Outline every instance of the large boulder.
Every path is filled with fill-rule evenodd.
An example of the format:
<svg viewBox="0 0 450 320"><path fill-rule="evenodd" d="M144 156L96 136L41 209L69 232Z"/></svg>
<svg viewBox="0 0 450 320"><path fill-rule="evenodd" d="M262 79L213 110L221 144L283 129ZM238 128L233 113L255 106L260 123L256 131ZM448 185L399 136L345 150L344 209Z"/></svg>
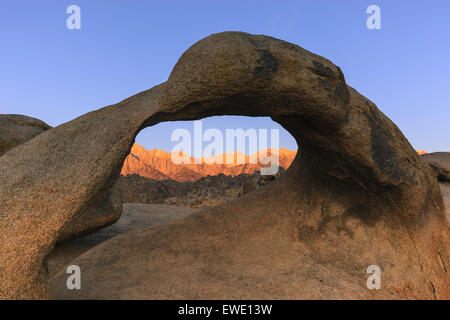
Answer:
<svg viewBox="0 0 450 320"><path fill-rule="evenodd" d="M0 159L0 201L1 205L0 238L0 297L5 298L50 298L43 262L66 226L74 216L113 185L139 131L143 128L163 121L196 119L216 115L270 116L290 132L302 150L286 173L265 187L218 206L204 209L182 220L158 227L134 231L115 237L88 251L72 262L80 266L82 274L82 290L68 290L66 284L67 274L61 272L52 277L49 284L55 298L301 298L408 298L449 299L449 227L445 220L443 199L434 176L397 127L374 104L347 85L340 69L329 61L295 45L269 37L238 32L227 32L210 36L198 42L184 53L174 68L167 82L116 104L87 114L43 133L31 141L12 150ZM367 270L371 264L381 268L382 286L381 290L367 290Z"/></svg>
<svg viewBox="0 0 450 320"><path fill-rule="evenodd" d="M22 115L14 114L0 114L0 156L13 148L30 140L44 131L50 129L51 127L39 119Z"/></svg>
<svg viewBox="0 0 450 320"><path fill-rule="evenodd" d="M109 225L118 220L122 211L122 199L119 185L108 191L104 197L96 200L80 214L68 225L57 241L64 241L84 235ZM52 128L41 120L23 115L13 114L2 114L0 117L0 156L11 149L32 139L46 130Z"/></svg>
<svg viewBox="0 0 450 320"><path fill-rule="evenodd" d="M437 179L441 190L445 205L446 209L446 213L448 222L450 223L450 152L435 152L421 155L423 160L428 163Z"/></svg>
<svg viewBox="0 0 450 320"><path fill-rule="evenodd" d="M432 153L429 153L421 155L422 159L429 164L433 171L439 181L446 182L450 182L450 152L436 152Z"/></svg>

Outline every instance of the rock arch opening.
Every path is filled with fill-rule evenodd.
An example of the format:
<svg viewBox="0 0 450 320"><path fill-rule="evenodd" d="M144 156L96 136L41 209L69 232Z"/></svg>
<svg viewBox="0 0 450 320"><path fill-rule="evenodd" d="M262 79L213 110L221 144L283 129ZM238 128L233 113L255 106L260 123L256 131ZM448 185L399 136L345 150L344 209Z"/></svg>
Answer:
<svg viewBox="0 0 450 320"><path fill-rule="evenodd" d="M122 167L120 181L124 203L170 204L186 207L198 207L213 206L225 201L235 199L272 181L286 170L295 158L297 147L295 139L282 127L267 117L221 116L191 121L178 121L162 123L145 129L140 132ZM280 166L270 172L271 157L275 157L272 164Z"/></svg>

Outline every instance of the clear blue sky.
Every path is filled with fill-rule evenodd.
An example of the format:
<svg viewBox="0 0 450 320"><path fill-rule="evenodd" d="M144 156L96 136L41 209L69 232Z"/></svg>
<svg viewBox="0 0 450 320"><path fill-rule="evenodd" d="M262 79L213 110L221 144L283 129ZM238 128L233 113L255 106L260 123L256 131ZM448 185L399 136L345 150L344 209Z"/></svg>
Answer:
<svg viewBox="0 0 450 320"><path fill-rule="evenodd" d="M238 0L210 1L78 0L30 1L14 0L0 3L0 113L18 113L37 117L54 126L70 120L92 110L114 103L166 80L180 55L191 45L202 38L216 32L235 30L273 36L299 45L329 59L342 68L348 84L370 99L397 124L415 148L429 151L450 150L450 0L418 1L333 0L259 1ZM143 131L136 140L148 148L171 149L170 134L173 124L163 124ZM228 128L266 128L277 125L264 118L225 119L216 117L204 122L209 127ZM368 30L366 26L366 7L375 3L381 7L381 30ZM81 7L81 30L67 30L66 25L66 8L73 3ZM295 150L295 142L286 134L282 134L281 145Z"/></svg>

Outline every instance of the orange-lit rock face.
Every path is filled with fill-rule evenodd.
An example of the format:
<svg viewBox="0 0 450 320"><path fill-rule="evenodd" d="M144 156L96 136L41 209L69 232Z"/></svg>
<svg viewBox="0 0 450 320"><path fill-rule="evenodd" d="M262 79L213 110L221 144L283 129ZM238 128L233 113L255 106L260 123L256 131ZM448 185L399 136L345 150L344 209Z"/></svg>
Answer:
<svg viewBox="0 0 450 320"><path fill-rule="evenodd" d="M182 182L189 181L194 181L209 175L212 176L222 173L226 175L236 176L242 173L252 173L256 171L260 171L262 166L260 157L256 154L245 156L245 160L243 164L238 164L238 152L233 154L234 161L230 165L226 160L226 153L215 158L222 158L222 164L214 163L208 159L203 158L200 164L195 164L193 158L186 155L189 164L182 163L178 165L172 161L171 154L165 151L156 149L151 150L147 150L135 142L130 153L126 159L122 168L121 175L137 174L144 177L156 180L165 180L170 179ZM295 158L296 151L288 150L282 147L279 151L279 164L282 168L287 169ZM271 155L270 148L267 154Z"/></svg>

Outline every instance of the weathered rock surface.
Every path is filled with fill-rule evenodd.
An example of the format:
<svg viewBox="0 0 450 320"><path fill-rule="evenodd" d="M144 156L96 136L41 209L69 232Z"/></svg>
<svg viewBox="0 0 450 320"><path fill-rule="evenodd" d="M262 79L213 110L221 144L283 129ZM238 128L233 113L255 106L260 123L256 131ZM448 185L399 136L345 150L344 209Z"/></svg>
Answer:
<svg viewBox="0 0 450 320"><path fill-rule="evenodd" d="M450 223L450 152L435 152L421 155L423 160L428 163L437 179L441 190L445 205L446 209L446 213L448 222Z"/></svg>
<svg viewBox="0 0 450 320"><path fill-rule="evenodd" d="M433 153L423 154L422 159L429 164L439 181L450 182L450 152L435 152Z"/></svg>
<svg viewBox="0 0 450 320"><path fill-rule="evenodd" d="M122 213L122 198L120 184L116 183L107 193L98 200L95 200L92 205L88 206L87 209L74 219L68 225L63 231L58 240L60 242L69 240L80 237L106 227L116 222L120 217Z"/></svg>
<svg viewBox="0 0 450 320"><path fill-rule="evenodd" d="M167 120L191 120L214 115L270 116L293 135L301 149L287 173L267 186L218 207L206 208L182 220L149 229L133 231L113 238L87 252L73 261L83 271L82 290L67 290L65 284L66 274L58 273L49 281L55 298L323 298L404 298L449 299L449 228L445 217L443 201L436 178L396 126L372 103L346 84L341 70L329 61L292 44L269 37L236 32L228 32L210 36L198 42L184 53L174 68L167 82L116 104L90 113L41 134L28 143L15 148L0 158L0 271L0 297L5 298L49 298L43 262L64 228L76 214L113 185L139 131L145 127ZM366 268L374 263L382 269L382 290L368 290Z"/></svg>
<svg viewBox="0 0 450 320"><path fill-rule="evenodd" d="M30 140L44 131L50 129L51 127L39 119L22 115L14 114L0 114L0 156L13 148Z"/></svg>
<svg viewBox="0 0 450 320"><path fill-rule="evenodd" d="M450 224L450 183L444 182L440 182L442 183L439 183L442 194L446 209L446 214L448 223Z"/></svg>
<svg viewBox="0 0 450 320"><path fill-rule="evenodd" d="M189 215L198 211L198 209L184 208L180 208L176 206L145 204L129 204L125 203L123 206L123 212L119 220L114 224L83 237L62 243L57 244L47 259L47 267L50 276L61 270L74 259L90 249L109 239L132 230L153 227L181 219Z"/></svg>
<svg viewBox="0 0 450 320"><path fill-rule="evenodd" d="M78 237L107 226L115 222L120 217L122 206L120 188L116 186L108 192L105 197L98 200L84 210L84 213L74 219L62 233L58 241L64 241ZM0 115L0 156L9 150L32 139L46 130L52 128L42 121L38 119L22 115L12 114Z"/></svg>

